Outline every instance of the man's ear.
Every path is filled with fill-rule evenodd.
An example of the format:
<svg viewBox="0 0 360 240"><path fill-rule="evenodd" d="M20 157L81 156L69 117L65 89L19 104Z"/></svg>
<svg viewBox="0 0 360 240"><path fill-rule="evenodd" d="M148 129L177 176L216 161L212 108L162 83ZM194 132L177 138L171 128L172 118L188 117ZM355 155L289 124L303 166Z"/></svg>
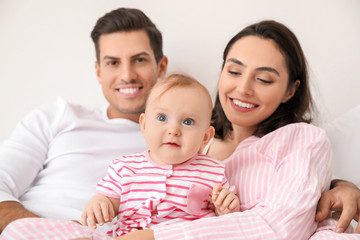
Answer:
<svg viewBox="0 0 360 240"><path fill-rule="evenodd" d="M145 128L145 113L141 113L139 118L139 122L142 134L144 134Z"/></svg>
<svg viewBox="0 0 360 240"><path fill-rule="evenodd" d="M291 99L294 95L296 91L300 85L300 80L296 80L289 88L287 91L287 92L282 101L282 103L284 103Z"/></svg>
<svg viewBox="0 0 360 240"><path fill-rule="evenodd" d="M165 56L164 56L159 60L158 65L158 78L161 79L165 77L167 70L168 62L168 58Z"/></svg>
<svg viewBox="0 0 360 240"><path fill-rule="evenodd" d="M95 61L95 69L98 82L99 83L101 84L100 70L100 66L98 62L99 61Z"/></svg>
<svg viewBox="0 0 360 240"><path fill-rule="evenodd" d="M204 145L205 147L214 136L215 132L215 130L213 126L209 126L209 127L206 131L204 135L203 143L203 147Z"/></svg>

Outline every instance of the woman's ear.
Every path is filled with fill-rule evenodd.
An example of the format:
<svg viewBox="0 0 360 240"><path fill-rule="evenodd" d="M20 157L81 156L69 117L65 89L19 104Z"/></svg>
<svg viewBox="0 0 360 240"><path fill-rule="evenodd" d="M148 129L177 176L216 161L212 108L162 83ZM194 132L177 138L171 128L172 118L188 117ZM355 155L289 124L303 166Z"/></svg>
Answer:
<svg viewBox="0 0 360 240"><path fill-rule="evenodd" d="M300 85L300 80L296 80L289 88L287 91L287 92L282 101L282 103L284 103L291 99L294 95L296 91Z"/></svg>

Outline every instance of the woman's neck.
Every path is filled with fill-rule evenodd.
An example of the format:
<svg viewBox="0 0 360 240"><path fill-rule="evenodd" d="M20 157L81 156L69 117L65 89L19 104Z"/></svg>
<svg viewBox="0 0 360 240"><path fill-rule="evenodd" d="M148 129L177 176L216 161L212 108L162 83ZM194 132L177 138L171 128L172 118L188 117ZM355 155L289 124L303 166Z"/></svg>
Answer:
<svg viewBox="0 0 360 240"><path fill-rule="evenodd" d="M252 136L256 129L256 127L251 128L247 127L241 127L233 124L233 131L224 139L232 142L237 145L245 139L251 136Z"/></svg>
<svg viewBox="0 0 360 240"><path fill-rule="evenodd" d="M243 128L244 127L233 126L233 131L230 132L223 140L221 139L214 139L214 140L209 149L208 154L209 156L219 160L221 161L226 159L226 158L230 157L240 143L245 139L251 136L255 129Z"/></svg>

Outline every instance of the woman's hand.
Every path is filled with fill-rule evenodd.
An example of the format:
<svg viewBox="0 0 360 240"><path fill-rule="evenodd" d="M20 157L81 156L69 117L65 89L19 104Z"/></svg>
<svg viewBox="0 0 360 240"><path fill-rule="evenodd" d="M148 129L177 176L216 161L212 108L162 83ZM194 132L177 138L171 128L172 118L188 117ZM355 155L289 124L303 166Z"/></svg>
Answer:
<svg viewBox="0 0 360 240"><path fill-rule="evenodd" d="M359 222L360 213L360 189L355 185L349 182L342 180L333 180L331 186L331 190L323 193L319 201L317 209L316 217L316 221L322 221L329 215L330 211L341 211L341 214L338 223L336 227L336 232L344 232L348 227L353 219ZM360 233L360 224L358 223L356 230L356 233Z"/></svg>
<svg viewBox="0 0 360 240"><path fill-rule="evenodd" d="M239 199L233 192L226 188L223 188L220 184L216 184L213 188L212 197L212 201L215 209L214 209L217 216L218 216L226 214L233 212L240 211L240 203Z"/></svg>

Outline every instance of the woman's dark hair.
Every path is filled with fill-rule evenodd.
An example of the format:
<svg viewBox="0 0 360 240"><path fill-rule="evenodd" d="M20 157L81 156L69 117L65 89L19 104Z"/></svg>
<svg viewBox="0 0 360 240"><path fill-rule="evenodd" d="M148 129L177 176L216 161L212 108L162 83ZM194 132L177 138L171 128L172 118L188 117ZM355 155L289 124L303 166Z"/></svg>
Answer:
<svg viewBox="0 0 360 240"><path fill-rule="evenodd" d="M282 24L275 21L263 21L246 27L232 38L227 45L224 51L222 69L224 68L227 56L234 43L245 36L256 36L265 39L270 39L274 41L283 55L285 59L289 75L288 84L290 86L299 80L300 84L292 98L285 103L281 103L275 112L261 123L252 135L260 137L290 123L303 122L310 123L312 120L312 114L315 107L312 99L308 81L308 73L306 61L304 54L298 40L292 31ZM215 137L224 140L229 134L233 130L231 122L227 118L224 112L219 99L219 94L217 94L213 111L211 124L215 129Z"/></svg>
<svg viewBox="0 0 360 240"><path fill-rule="evenodd" d="M127 32L139 30L144 30L147 34L149 38L151 47L154 53L155 58L158 63L163 56L162 45L162 35L153 22L141 11L137 9L127 8L120 8L110 12L106 14L98 20L91 33L91 37L95 45L96 55L97 60L99 63L99 39L102 34L106 34L118 32Z"/></svg>

